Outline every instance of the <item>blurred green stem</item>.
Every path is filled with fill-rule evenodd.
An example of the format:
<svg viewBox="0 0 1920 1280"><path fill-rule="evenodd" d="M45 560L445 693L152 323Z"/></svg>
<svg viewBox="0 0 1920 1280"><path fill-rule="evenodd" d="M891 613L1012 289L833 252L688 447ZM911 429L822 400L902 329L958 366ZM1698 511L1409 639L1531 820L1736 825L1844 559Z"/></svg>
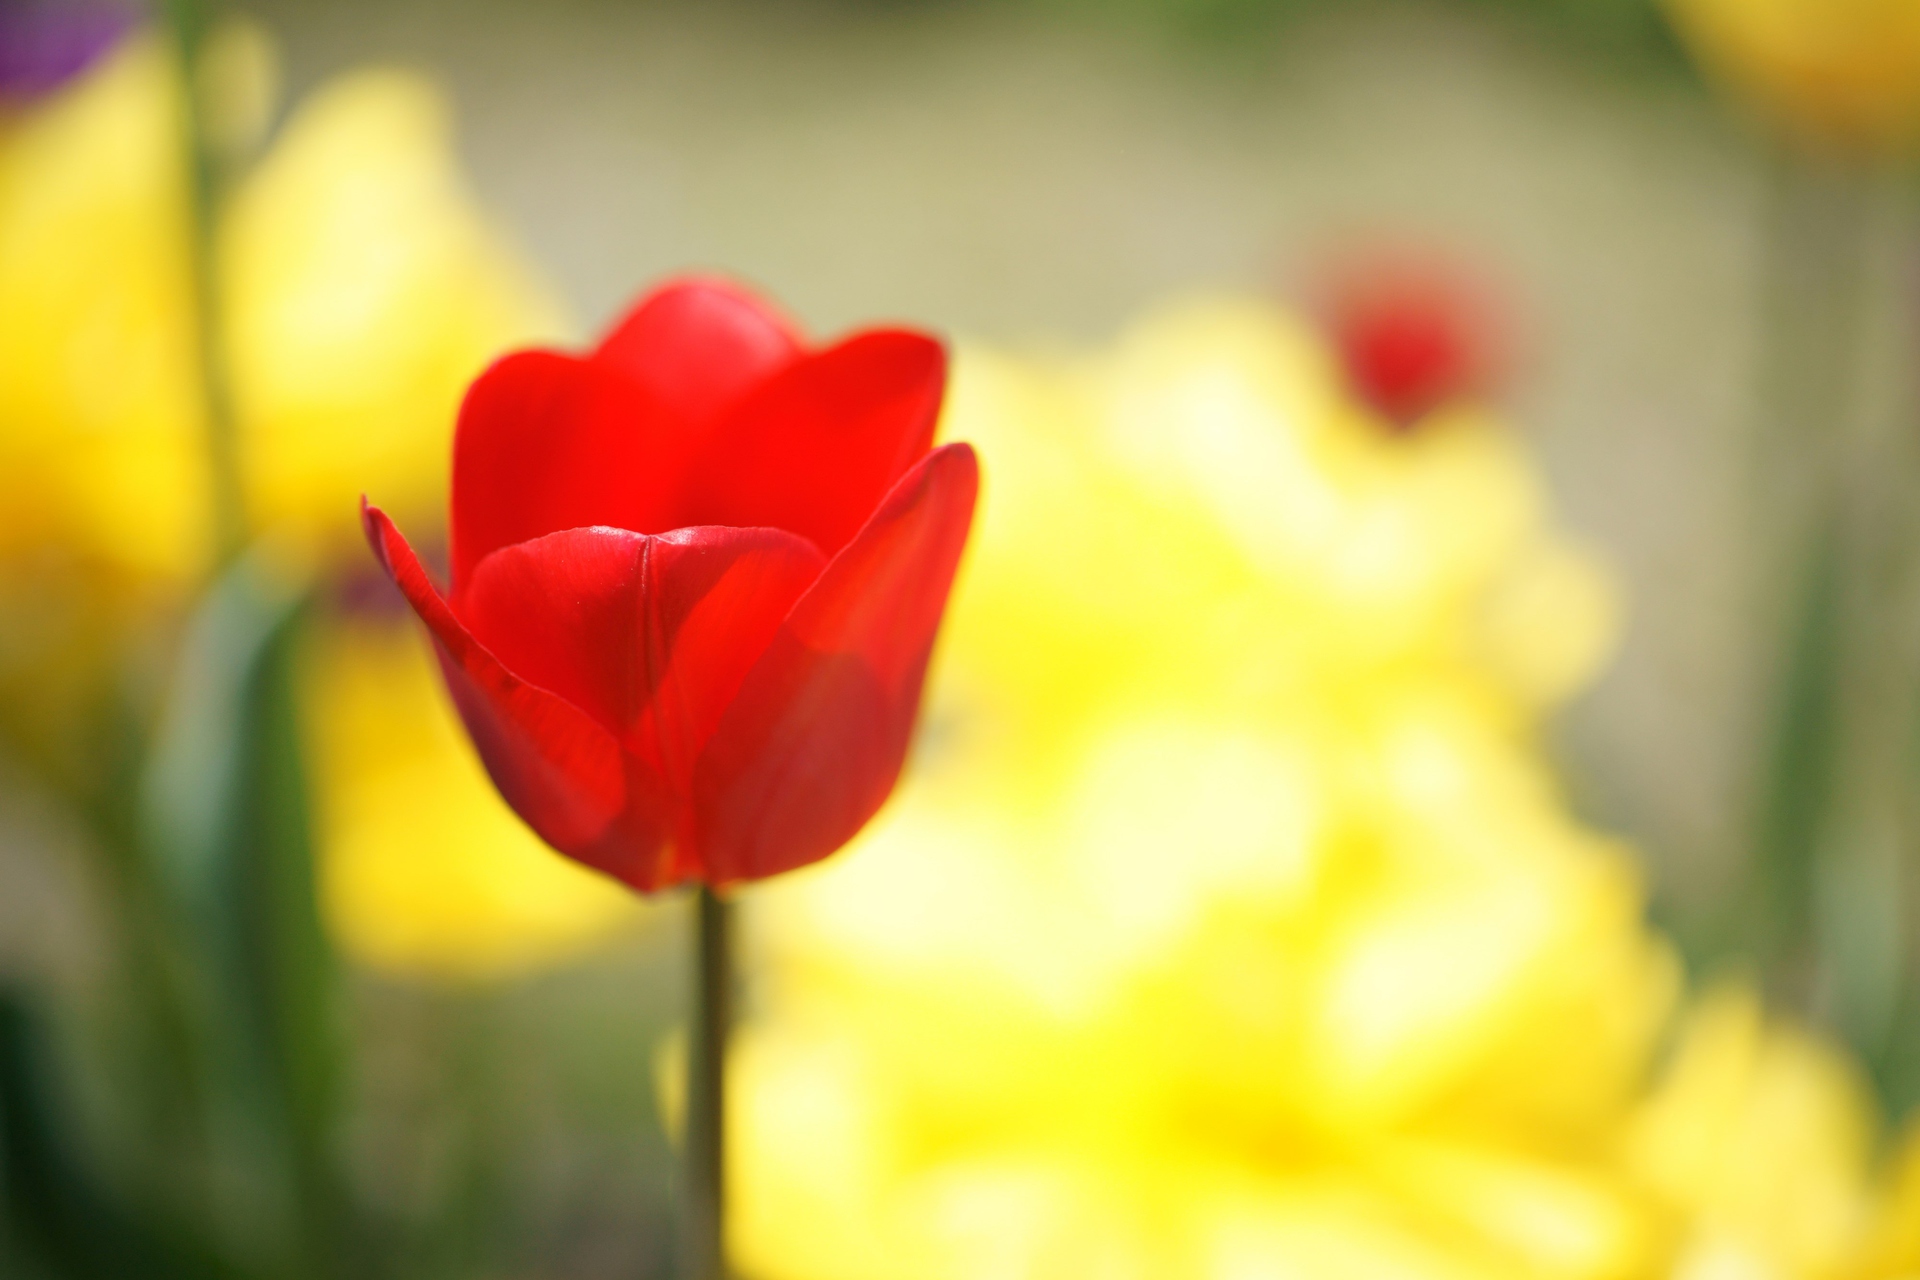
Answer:
<svg viewBox="0 0 1920 1280"><path fill-rule="evenodd" d="M212 789L218 813L204 824L204 840L184 844L223 875L220 892L181 897L201 910L181 912L179 945L202 958L208 1009L206 1037L224 1067L222 1106L252 1116L228 1145L273 1148L242 1157L251 1184L270 1166L278 1195L259 1185L242 1187L246 1218L259 1216L258 1206L276 1202L288 1216L288 1238L275 1244L283 1275L316 1277L340 1275L346 1202L331 1155L340 1064L331 1024L332 960L317 914L295 671L300 609L271 614L259 647L248 654L224 653L229 675L245 674L228 707L240 756ZM206 54L215 19L207 0L166 0L164 10L179 71L181 140L187 161L187 245L194 344L205 427L215 564L223 570L208 598L217 613L228 594L234 617L245 623L253 587L241 558L250 530L222 310L217 233L234 161L215 145L207 120ZM210 763L210 743L193 741L182 748L188 758ZM242 1233L258 1223L235 1222Z"/></svg>
<svg viewBox="0 0 1920 1280"><path fill-rule="evenodd" d="M433 1090L437 1119L454 1173L411 1228L411 1238L399 1249L388 1247L383 1274L418 1280L453 1280L487 1274L521 1237L519 1214L521 1206L508 1181L515 1154L513 1097L502 1078L502 1047L512 1035L504 1020L504 999L499 990L465 987L417 992L414 1018L424 1032L426 1045L439 1067Z"/></svg>
<svg viewBox="0 0 1920 1280"><path fill-rule="evenodd" d="M212 21L207 5L198 0L167 0L164 8L180 73L182 134L188 159L187 208L189 224L189 267L195 338L209 462L216 563L225 564L239 554L246 541L248 525L234 409L221 321L216 238L217 225L226 186L226 166L204 127L203 52Z"/></svg>
<svg viewBox="0 0 1920 1280"><path fill-rule="evenodd" d="M1913 1029L1900 1024L1914 1002L1914 878L1920 867L1920 773L1914 759L1916 725L1920 723L1920 505L1913 497L1920 489L1920 386L1913 385L1909 355L1920 334L1904 288L1887 318L1906 403L1893 415L1861 432L1846 457L1835 508L1835 539L1845 568L1839 583L1837 754L1833 805L1822 843L1823 872L1816 929L1820 956L1819 995L1831 1019L1859 1049L1891 1101L1901 1106L1920 1096Z"/></svg>
<svg viewBox="0 0 1920 1280"><path fill-rule="evenodd" d="M727 1280L724 1246L725 1188L725 1058L731 1019L733 907L705 885L697 893L694 980L694 1025L689 1057L685 1144L685 1177L682 1210L684 1280Z"/></svg>
<svg viewBox="0 0 1920 1280"><path fill-rule="evenodd" d="M1894 1078L1898 1015L1907 994L1912 927L1905 886L1920 826L1915 810L1916 777L1910 761L1920 679L1920 527L1915 526L1913 497L1920 480L1920 436L1902 421L1903 430L1870 433L1852 457L1836 519L1846 571L1841 584L1839 709L1840 745L1834 813L1826 835L1831 851L1818 909L1822 994L1835 1022L1860 1049L1885 1088L1897 1095L1909 1093L1909 1084Z"/></svg>
<svg viewBox="0 0 1920 1280"><path fill-rule="evenodd" d="M137 804L141 761L135 710L118 690L100 717L105 723L93 752L96 773L81 796L81 810L97 841L109 881L122 969L121 993L128 1003L140 1065L126 1082L140 1124L142 1173L175 1213L204 1214L209 1206L205 1057L199 1039L191 978L172 932L164 885L143 847Z"/></svg>
<svg viewBox="0 0 1920 1280"><path fill-rule="evenodd" d="M1771 744L1761 779L1751 936L1774 993L1819 1013L1856 1046L1885 1084L1897 1011L1904 997L1907 922L1903 899L1903 864L1915 827L1905 758L1913 720L1914 660L1904 608L1914 595L1908 434L1876 431L1860 395L1866 356L1883 336L1872 326L1874 223L1882 188L1877 173L1858 165L1794 154L1781 160L1770 252L1757 480L1757 558L1764 569L1783 573L1773 613L1784 638Z"/></svg>
<svg viewBox="0 0 1920 1280"><path fill-rule="evenodd" d="M1779 619L1773 630L1782 637L1768 755L1762 764L1748 927L1740 930L1777 988L1807 969L1819 830L1834 786L1840 576L1845 558L1837 536L1839 463L1854 401L1854 354L1865 274L1864 230L1867 202L1861 177L1850 168L1823 164L1794 152L1779 156L1767 235L1754 482L1755 560L1765 574L1763 616Z"/></svg>

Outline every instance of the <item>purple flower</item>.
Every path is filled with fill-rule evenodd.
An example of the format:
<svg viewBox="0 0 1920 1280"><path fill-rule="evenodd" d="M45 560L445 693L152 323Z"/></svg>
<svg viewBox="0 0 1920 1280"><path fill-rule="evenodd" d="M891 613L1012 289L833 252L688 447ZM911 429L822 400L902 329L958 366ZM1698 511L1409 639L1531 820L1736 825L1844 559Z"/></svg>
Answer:
<svg viewBox="0 0 1920 1280"><path fill-rule="evenodd" d="M21 103L51 91L82 71L113 47L138 16L132 5L114 0L0 0L0 105Z"/></svg>

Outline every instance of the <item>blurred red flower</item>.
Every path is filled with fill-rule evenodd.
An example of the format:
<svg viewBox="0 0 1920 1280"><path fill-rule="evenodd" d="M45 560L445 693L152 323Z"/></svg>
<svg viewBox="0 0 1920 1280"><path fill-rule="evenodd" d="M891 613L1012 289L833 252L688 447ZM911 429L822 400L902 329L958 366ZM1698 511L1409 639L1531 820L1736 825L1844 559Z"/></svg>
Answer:
<svg viewBox="0 0 1920 1280"><path fill-rule="evenodd" d="M1364 255L1354 254L1325 276L1322 308L1331 337L1357 394L1396 427L1407 428L1448 403L1492 393L1508 370L1508 335L1497 291L1474 273L1438 254L1376 246Z"/></svg>
<svg viewBox="0 0 1920 1280"><path fill-rule="evenodd" d="M974 509L978 465L969 445L931 446L947 376L944 347L924 333L877 328L810 350L787 322L745 291L714 281L682 281L649 295L586 357L532 350L502 358L469 389L455 434L451 508L451 591L443 598L392 521L371 506L363 514L375 553L432 634L450 692L492 778L511 807L550 845L645 892L691 880L718 885L764 877L824 858L856 834L891 792L908 746L925 670Z"/></svg>

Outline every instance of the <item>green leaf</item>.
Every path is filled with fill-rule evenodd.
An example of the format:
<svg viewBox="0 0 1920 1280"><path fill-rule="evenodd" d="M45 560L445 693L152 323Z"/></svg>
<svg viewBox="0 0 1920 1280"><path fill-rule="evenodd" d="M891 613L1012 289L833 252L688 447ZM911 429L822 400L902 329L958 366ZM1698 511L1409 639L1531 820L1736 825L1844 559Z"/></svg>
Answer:
<svg viewBox="0 0 1920 1280"><path fill-rule="evenodd" d="M296 1274L321 1274L334 1246L340 1196L331 1143L339 1077L340 1040L335 1023L335 967L317 911L313 850L294 683L294 664L306 594L302 578L257 549L242 558L217 582L194 616L183 643L167 709L144 779L142 806L146 846L193 975L201 1026L213 1075L206 1093L238 1114L224 1117L233 1162L249 1166L239 1179L249 1200L242 1213L274 1216L272 1251Z"/></svg>
<svg viewBox="0 0 1920 1280"><path fill-rule="evenodd" d="M1820 841L1835 789L1836 724L1841 644L1839 631L1840 567L1833 538L1823 529L1804 579L1796 625L1781 683L1756 853L1761 932L1755 942L1769 965L1791 965L1810 941Z"/></svg>
<svg viewBox="0 0 1920 1280"><path fill-rule="evenodd" d="M71 1139L71 1127L55 1095L46 1035L21 998L0 990L0 1258L6 1274L77 1280L123 1280L224 1280L238 1274L199 1240L181 1231L167 1229L129 1207L91 1178Z"/></svg>

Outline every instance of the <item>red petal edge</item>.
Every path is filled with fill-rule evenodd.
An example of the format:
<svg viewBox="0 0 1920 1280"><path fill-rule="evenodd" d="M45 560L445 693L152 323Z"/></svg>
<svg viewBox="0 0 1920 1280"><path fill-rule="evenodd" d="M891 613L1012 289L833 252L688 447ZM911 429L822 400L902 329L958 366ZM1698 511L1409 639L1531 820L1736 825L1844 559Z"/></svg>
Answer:
<svg viewBox="0 0 1920 1280"><path fill-rule="evenodd" d="M978 463L970 446L951 443L932 452L895 484L872 517L797 604L763 657L749 674L695 767L693 794L700 876L713 885L762 878L824 858L857 834L891 792L908 749L930 652L968 533L978 491Z"/></svg>
<svg viewBox="0 0 1920 1280"><path fill-rule="evenodd" d="M449 691L488 772L509 806L546 842L557 849L645 889L645 868L606 849L606 838L627 805L622 755L614 738L574 705L511 674L457 619L390 518L362 499L363 526L375 555L432 635Z"/></svg>
<svg viewBox="0 0 1920 1280"><path fill-rule="evenodd" d="M862 332L793 363L746 394L711 425L687 463L676 503L676 525L774 526L802 535L831 557L848 544L900 478L930 449L946 384L946 354L938 339L909 330L884 329Z"/></svg>
<svg viewBox="0 0 1920 1280"><path fill-rule="evenodd" d="M454 440L450 534L452 597L458 603L477 564L495 550L565 529L602 525L649 534L677 526L672 509L692 439L640 386L596 362L550 351L532 350L507 355L485 371L469 389L460 409Z"/></svg>
<svg viewBox="0 0 1920 1280"><path fill-rule="evenodd" d="M606 335L592 358L642 385L652 399L689 430L706 421L747 390L801 356L805 345L796 326L753 293L725 280L694 277L671 281L652 291Z"/></svg>

